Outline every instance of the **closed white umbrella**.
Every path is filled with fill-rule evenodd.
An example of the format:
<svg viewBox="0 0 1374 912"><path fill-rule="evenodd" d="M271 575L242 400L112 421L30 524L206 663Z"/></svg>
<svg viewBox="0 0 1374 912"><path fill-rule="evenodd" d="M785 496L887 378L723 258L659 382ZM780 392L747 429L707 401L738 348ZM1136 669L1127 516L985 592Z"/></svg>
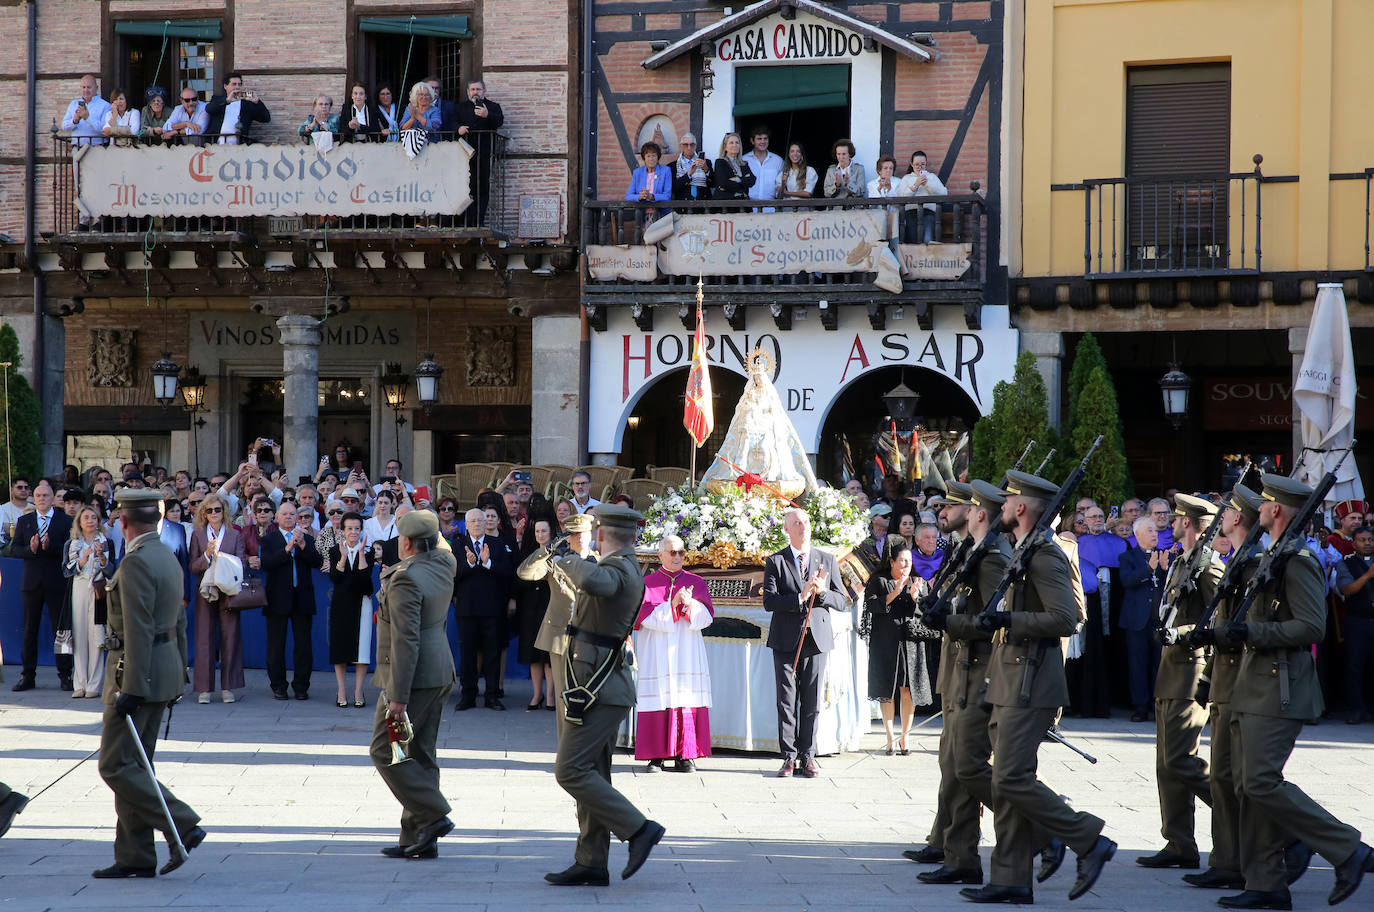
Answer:
<svg viewBox="0 0 1374 912"><path fill-rule="evenodd" d="M1354 358L1345 299L1340 283L1323 283L1318 286L1318 293L1309 327L1305 353L1295 382L1293 397L1299 411L1301 438L1304 449L1297 478L1304 483L1314 486L1325 473L1335 466L1343 452L1353 446L1356 393ZM1364 499L1364 489L1353 458L1348 458L1340 467L1335 485L1326 497L1326 507L1350 499Z"/></svg>

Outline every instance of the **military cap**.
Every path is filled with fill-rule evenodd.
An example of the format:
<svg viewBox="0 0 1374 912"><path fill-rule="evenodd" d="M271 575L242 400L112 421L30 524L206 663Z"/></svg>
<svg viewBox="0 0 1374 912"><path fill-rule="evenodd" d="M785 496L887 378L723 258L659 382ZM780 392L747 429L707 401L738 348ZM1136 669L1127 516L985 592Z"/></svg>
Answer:
<svg viewBox="0 0 1374 912"><path fill-rule="evenodd" d="M158 490L145 488L141 489L126 487L115 493L115 502L120 507L149 507L161 504L165 499L163 494Z"/></svg>
<svg viewBox="0 0 1374 912"><path fill-rule="evenodd" d="M1249 518L1252 523L1258 519L1260 505L1263 501L1261 497L1245 485L1237 483L1231 491L1225 504L1226 507L1236 510Z"/></svg>
<svg viewBox="0 0 1374 912"><path fill-rule="evenodd" d="M1059 493L1059 486L1043 478L1015 470L1008 470L1007 475L1006 494L1010 496L1024 496L1044 500L1050 500Z"/></svg>
<svg viewBox="0 0 1374 912"><path fill-rule="evenodd" d="M439 533L439 524L437 515L427 510L412 510L403 515L397 522L396 526L398 535L412 539L420 539Z"/></svg>
<svg viewBox="0 0 1374 912"><path fill-rule="evenodd" d="M592 528L592 516L585 514L573 514L563 521L563 528L566 533L573 534L590 532Z"/></svg>
<svg viewBox="0 0 1374 912"><path fill-rule="evenodd" d="M892 510L890 506L886 504L877 504L870 507L866 514L871 518L881 516L887 516L891 514Z"/></svg>
<svg viewBox="0 0 1374 912"><path fill-rule="evenodd" d="M1263 488L1261 495L1263 500L1275 502L1281 505L1296 508L1302 507L1313 492L1313 489L1289 477L1277 474L1267 473L1262 476Z"/></svg>
<svg viewBox="0 0 1374 912"><path fill-rule="evenodd" d="M971 493L971 502L973 506L983 509L998 509L1006 502L1006 493L998 487L980 479L975 479L970 483Z"/></svg>
<svg viewBox="0 0 1374 912"><path fill-rule="evenodd" d="M935 506L960 505L967 505L971 504L972 490L969 485L956 481L947 482L945 493L937 496L929 501L929 505Z"/></svg>
<svg viewBox="0 0 1374 912"><path fill-rule="evenodd" d="M643 520L643 514L618 504L601 504L596 507L596 519L599 525L611 528L618 528L632 530L638 529L639 525Z"/></svg>
<svg viewBox="0 0 1374 912"><path fill-rule="evenodd" d="M1215 517L1218 510L1217 506L1209 501L1195 496L1181 493L1175 495L1175 506L1174 515L1186 517L1198 520Z"/></svg>

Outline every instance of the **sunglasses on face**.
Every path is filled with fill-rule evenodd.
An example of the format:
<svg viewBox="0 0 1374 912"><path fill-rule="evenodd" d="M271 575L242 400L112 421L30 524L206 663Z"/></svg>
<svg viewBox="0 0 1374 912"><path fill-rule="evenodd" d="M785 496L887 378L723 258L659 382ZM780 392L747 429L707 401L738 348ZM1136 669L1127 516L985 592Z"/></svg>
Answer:
<svg viewBox="0 0 1374 912"><path fill-rule="evenodd" d="M446 505L439 508L440 512L454 512L456 508L454 506Z"/></svg>
<svg viewBox="0 0 1374 912"><path fill-rule="evenodd" d="M223 507L212 507L206 509L206 514L219 514L223 513Z"/></svg>
<svg viewBox="0 0 1374 912"><path fill-rule="evenodd" d="M254 511L259 514L271 514L275 511L270 508L260 508Z"/></svg>
<svg viewBox="0 0 1374 912"><path fill-rule="evenodd" d="M685 557L685 550L679 549L671 550L667 552L670 556L679 557Z"/></svg>
<svg viewBox="0 0 1374 912"><path fill-rule="evenodd" d="M331 516L342 515L344 511L336 509L334 510L330 510L327 515Z"/></svg>

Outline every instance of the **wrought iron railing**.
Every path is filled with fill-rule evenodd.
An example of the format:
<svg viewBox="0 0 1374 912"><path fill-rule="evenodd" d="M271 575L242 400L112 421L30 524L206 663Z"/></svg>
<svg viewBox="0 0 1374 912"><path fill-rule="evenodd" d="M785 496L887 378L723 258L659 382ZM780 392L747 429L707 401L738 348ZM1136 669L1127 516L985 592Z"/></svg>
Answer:
<svg viewBox="0 0 1374 912"><path fill-rule="evenodd" d="M1162 273L1257 273L1262 265L1263 189L1266 184L1296 182L1297 176L1268 177L1261 172L1262 155L1255 155L1253 172L1088 179L1078 183L1051 185L1051 191L1083 193L1083 274L1092 277Z"/></svg>
<svg viewBox="0 0 1374 912"><path fill-rule="evenodd" d="M1371 217L1371 189L1374 184L1374 166L1359 172L1331 173L1329 180L1334 181L1363 181L1363 268L1367 271L1374 271L1374 260L1371 260L1371 229L1374 223Z"/></svg>
<svg viewBox="0 0 1374 912"><path fill-rule="evenodd" d="M51 182L51 228L45 234L70 240L113 241L153 235L191 240L225 235L306 234L322 230L341 237L448 234L509 236L516 213L508 201L505 182L508 137L494 131L471 131L462 137L479 151L470 160L473 188L487 187L487 204L484 211L476 198L462 214L401 215L297 216L283 214L291 230L272 230L271 216L188 216L170 217L126 216L84 217L77 210L72 138L67 134L52 133L53 155ZM108 137L103 142L126 146L163 146L154 133L136 137ZM200 137L174 140L166 144L212 144L219 136L210 134ZM430 133L429 141L449 141L457 138L457 133ZM335 134L335 142L343 142L342 134Z"/></svg>
<svg viewBox="0 0 1374 912"><path fill-rule="evenodd" d="M642 245L645 225L666 214L751 213L768 209L780 212L813 211L844 209L889 209L891 244L923 242L923 230L915 215L923 210L907 210L907 206L933 207L937 217L931 242L971 245L969 271L962 277L946 284L981 288L986 279L987 204L974 183L974 192L941 196L830 199L826 198L793 198L773 200L680 200L658 201L584 200L584 237L587 244L614 245ZM806 284L843 285L871 282L867 273L829 272L815 273L806 272L789 275L756 275L714 276L711 285ZM654 283L669 285L696 284L697 276L663 275ZM589 285L597 285L597 280L588 278Z"/></svg>

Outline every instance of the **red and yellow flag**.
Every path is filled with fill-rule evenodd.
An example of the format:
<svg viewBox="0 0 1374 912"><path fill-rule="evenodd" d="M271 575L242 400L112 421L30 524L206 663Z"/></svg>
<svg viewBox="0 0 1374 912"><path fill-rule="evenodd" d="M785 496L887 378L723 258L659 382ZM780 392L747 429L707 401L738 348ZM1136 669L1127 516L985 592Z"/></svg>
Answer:
<svg viewBox="0 0 1374 912"><path fill-rule="evenodd" d="M704 327L704 317L699 293L697 308L692 360L686 387L684 413L684 425L697 447L701 446L711 434L714 426L712 394L709 374Z"/></svg>

